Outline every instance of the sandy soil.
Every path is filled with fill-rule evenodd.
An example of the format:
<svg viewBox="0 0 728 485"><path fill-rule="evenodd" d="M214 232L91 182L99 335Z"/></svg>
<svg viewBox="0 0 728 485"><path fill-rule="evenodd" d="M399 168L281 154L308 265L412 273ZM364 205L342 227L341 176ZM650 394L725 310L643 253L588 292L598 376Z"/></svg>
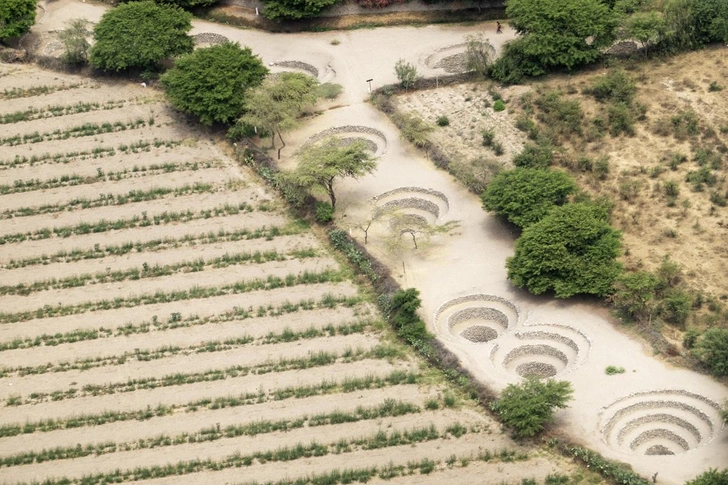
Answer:
<svg viewBox="0 0 728 485"><path fill-rule="evenodd" d="M522 339L537 347L524 350L525 364L552 363L556 345L568 341L557 375L572 382L576 392L572 407L557 414L558 425L573 437L607 456L629 462L644 476L659 470L662 483L677 484L707 468L723 466L728 460L728 433L720 426L714 404L727 396L725 387L692 372L670 368L645 353L642 346L619 332L604 311L586 303L549 301L516 291L505 280L504 259L512 253L513 235L480 208L479 200L426 160L422 153L400 140L398 132L383 115L366 103L369 78L375 87L395 81L393 65L400 58L416 63L424 76L443 74L428 64L430 55L463 43L464 35L484 31L498 49L513 31L497 37L491 24L386 29L318 33L275 35L196 21L192 34L214 32L249 46L268 63L294 59L310 64L346 89L338 101L306 125L288 135L283 166L294 166L294 151L325 128L360 124L381 130L387 141L377 172L358 181L345 181L337 185L340 199L339 223L359 239L364 236L357 226L373 212L369 200L389 190L405 187L432 189L446 197L448 210L437 215L438 222L460 221L459 227L446 235L437 235L416 251L403 244L396 252L385 240L386 224L379 222L368 245L371 251L388 264L402 285L418 287L423 299L423 317L470 369L496 390L520 378L504 357L495 351L501 340L517 347ZM110 410L133 410L231 394L272 390L351 376L382 375L412 366L404 361L372 360L138 391L115 395L92 396L2 408L1 422L10 423ZM503 434L482 432L410 446L396 447L171 477L144 483L215 483L276 480L334 469L433 459L443 461L452 455L467 458L481 450L515 446ZM36 320L0 326L0 340L87 328L117 328L127 322L150 320L155 315L164 321L172 314L210 316L235 307L270 305L307 298L320 299L325 293L355 295L359 291L351 283L298 287ZM185 445L1 469L2 478L14 481L56 475L78 476L88 471L119 468L120 459L129 464L160 464L201 456L223 456L238 450L272 448L313 437L311 430L210 444ZM283 215L255 213L212 220L2 246L3 259L72 248L150 239L231 226L258 227L287 221ZM138 375L159 376L182 369L223 367L244 359L265 361L265 355L244 355L237 349L188 358L173 357L141 365L137 362L84 373L83 378L120 382ZM567 469L560 460L537 458L524 463L487 465L437 472L445 481L463 483L489 481L497 483ZM647 455L641 442L633 451L613 434L639 426L639 432L670 425L683 435L691 428L678 425L682 421L698 420L703 433L683 450L663 432L646 441L676 450L673 456ZM507 324L499 337L487 343L474 343L450 332L449 318L492 326L487 317L498 304L507 307ZM68 0L46 4L47 11L36 29L41 35L61 28L65 19L82 15L96 22L105 8ZM195 131L155 123L154 127L74 142L74 150L133 141L141 136L186 139ZM374 335L355 335L279 346L277 355L304 355L319 348L342 352L347 345L372 345L377 341ZM324 443L397 422L404 426L424 423L421 416L329 427L316 434ZM27 379L3 379L0 388L5 397L70 383L70 373ZM438 422L491 422L465 409L427 413ZM655 409L674 418L648 421L624 410L634 400L644 409ZM27 308L86 298L71 290L52 294L55 300L39 299ZM124 338L113 338L105 348L111 356L129 350ZM48 142L34 148L34 153L66 151L62 143ZM629 372L612 378L603 374L605 365L623 365ZM203 271L200 278L216 285L227 272ZM114 293L114 288L88 288L87 299ZM27 86L70 80L41 77L28 81ZM3 159L26 153L27 147L11 147ZM144 87L129 85L129 96L144 96ZM468 131L467 113L452 115ZM121 440L134 435L132 431L119 423ZM456 300L473 294L495 295L498 302L479 297ZM501 115L481 116L487 122L503 121ZM0 78L10 85L19 71ZM139 290L139 285L121 285L126 292ZM402 190L403 197L416 197L418 191ZM466 310L453 317L444 310ZM200 329L193 330L199 339L206 339Z"/></svg>

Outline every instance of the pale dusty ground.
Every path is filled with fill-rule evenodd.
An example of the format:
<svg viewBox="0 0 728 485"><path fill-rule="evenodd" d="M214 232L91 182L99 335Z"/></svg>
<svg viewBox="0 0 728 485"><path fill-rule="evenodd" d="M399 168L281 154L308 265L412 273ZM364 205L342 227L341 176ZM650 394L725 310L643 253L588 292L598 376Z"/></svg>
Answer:
<svg viewBox="0 0 728 485"><path fill-rule="evenodd" d="M699 407L713 425L712 433L703 422L699 443L689 443L691 450L674 456L647 456L607 446L600 414L610 415L605 407L630 393L661 390L684 390L720 403L728 394L725 388L709 379L686 370L669 368L646 354L643 346L619 332L604 311L587 304L534 298L513 289L505 278L504 259L512 253L513 235L480 208L479 200L442 172L435 169L416 149L400 141L396 129L384 116L365 102L368 89L366 79L372 78L374 86L395 82L393 66L399 57L415 63L425 76L439 73L426 65L426 60L436 49L461 43L466 34L485 30L498 47L511 33L496 37L492 25L462 26L439 26L287 35L274 35L197 22L192 33L215 32L249 46L268 63L295 59L311 64L345 87L343 95L327 111L288 136L283 164L290 167L295 149L319 131L333 126L364 125L383 131L388 143L376 173L359 180L339 183L341 226L351 228L352 236L364 238L357 226L371 214L370 198L398 187L419 187L437 190L448 198L448 211L440 214L439 222L459 221L459 227L448 235L439 235L417 252L406 247L392 253L383 242L386 225L378 223L370 235L369 249L385 261L402 284L419 288L423 301L422 313L429 325L478 376L498 390L518 378L497 358L493 343L475 344L453 335L435 314L439 307L454 298L481 293L507 298L517 306L503 341L515 339L514 327L523 333L540 324L550 333L574 335L557 324L578 329L584 337L567 357L559 377L572 381L576 398L569 409L558 414L558 425L572 437L607 456L629 462L644 476L660 471L660 483L678 484L709 467L721 467L728 461L728 434L702 399L670 393L665 400L685 400L685 406ZM133 392L133 398L121 400L114 395L4 408L2 418L4 422L72 414L78 409L95 413L108 407L132 409L160 403L188 402L198 396L225 395L231 385L239 392L254 392L262 386L319 382L321 378L373 372L384 373L388 363L375 361L318 368L315 373L288 372ZM470 433L457 440L427 442L414 447L368 451L288 463L270 463L250 470L195 474L152 481L176 484L255 480L274 480L309 471L383 463L395 456L398 464L425 454L433 459L444 459L453 454L464 456L483 447L482 437ZM109 322L137 321L158 315L165 320L171 312L212 314L241 304L238 296L140 307L102 312ZM62 331L97 325L101 311L81 315L3 325L4 340L23 335ZM104 8L66 0L45 5L48 9L37 30L57 30L66 18L85 16L95 22ZM245 294L243 306L314 297L318 288L295 288ZM545 461L520 471L517 466L478 464L476 470L494 474L494 481L548 473L554 465ZM128 235L70 237L85 244L123 242ZM471 483L473 477L468 467L447 473L445 480ZM177 237L185 229L157 226L147 237L162 237L166 230ZM621 365L628 373L610 378L603 373L606 365ZM108 468L117 456L105 455L89 469ZM349 285L325 285L337 294L351 294L356 291ZM3 476L14 480L34 477L38 470L18 471L18 475ZM178 457L173 446L161 452L171 460ZM83 458L68 474L82 474ZM134 240L145 239L144 230L134 230ZM44 241L28 244L40 253ZM141 463L147 459L145 452L136 452ZM533 343L547 345L549 340L542 338ZM199 220L182 227L199 227ZM684 419L695 419L696 414L687 413ZM58 466L72 468L70 460ZM6 75L0 81L14 83ZM63 151L61 144L52 151Z"/></svg>

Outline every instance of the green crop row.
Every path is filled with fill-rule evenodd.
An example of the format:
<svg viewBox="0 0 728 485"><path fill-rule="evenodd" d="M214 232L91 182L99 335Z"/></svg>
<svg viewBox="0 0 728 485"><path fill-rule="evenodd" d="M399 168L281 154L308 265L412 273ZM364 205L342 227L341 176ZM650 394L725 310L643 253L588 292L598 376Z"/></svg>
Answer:
<svg viewBox="0 0 728 485"><path fill-rule="evenodd" d="M30 451L0 458L0 467L9 467L58 460L79 458L92 455L96 456L110 453L162 447L193 443L211 442L226 438L234 438L242 436L255 436L275 432L284 432L305 427L314 427L356 422L381 418L421 413L421 407L408 402L386 399L381 405L366 407L359 406L353 412L334 411L311 416L303 415L294 419L260 420L244 424L230 425L222 428L218 425L193 432L186 432L171 436L163 435L140 439L130 442L118 443L111 441L89 444L85 446L61 446L40 451ZM445 431L458 438L457 432L453 435L453 429L461 429L452 426Z"/></svg>
<svg viewBox="0 0 728 485"><path fill-rule="evenodd" d="M34 433L93 426L100 426L112 423L130 421L145 421L156 417L167 416L177 413L189 413L207 409L212 410L245 406L289 399L296 399L338 393L350 393L370 389L376 389L400 385L421 383L423 379L422 375L400 370L396 370L384 376L369 375L357 378L347 377L338 382L324 379L317 385L293 386L268 392L261 391L215 398L205 398L181 404L159 405L153 409L149 406L141 410L121 411L107 410L97 414L79 414L65 418L50 418L37 421L27 421L21 424L8 424L0 426L0 434L2 438Z"/></svg>
<svg viewBox="0 0 728 485"><path fill-rule="evenodd" d="M147 126L148 122L140 118L135 119L137 120L126 122L117 121L113 123L105 122L100 124L96 123L86 123L63 130L59 129L49 132L41 133L37 131L30 134L22 135L16 135L4 138L0 138L0 145L17 146L17 145L39 143L47 141L64 140L72 138L84 137L136 129ZM150 125L154 123L153 118L150 118Z"/></svg>
<svg viewBox="0 0 728 485"><path fill-rule="evenodd" d="M125 297L118 297L112 300L105 300L90 301L75 305L46 305L33 311L10 313L0 312L0 323L12 323L42 318L79 314L87 312L136 307L136 306L181 301L193 299L203 299L219 296L244 293L260 290L269 290L286 287L332 282L336 283L344 280L344 275L341 271L325 270L320 272L311 272L307 271L297 274L290 274L283 278L270 275L266 278L259 278L248 280L243 280L229 284L211 287L193 287L189 289L166 292L160 290L152 294L148 294Z"/></svg>
<svg viewBox="0 0 728 485"><path fill-rule="evenodd" d="M47 118L63 116L101 110L109 110L122 107L127 103L123 100L115 101L111 100L103 104L95 102L91 103L85 102L80 102L70 105L55 105L40 109L36 108L30 108L26 110L13 112L0 115L0 124L8 124Z"/></svg>
<svg viewBox="0 0 728 485"><path fill-rule="evenodd" d="M37 240L48 239L55 236L65 238L71 236L105 232L109 231L175 223L182 223L202 219L240 214L242 212L251 212L255 209L245 201L236 205L227 204L209 209L204 209L199 211L167 212L149 217L143 211L141 216L134 216L129 219L118 219L114 221L101 220L94 223L80 223L76 225L48 228L22 233L17 233L0 236L0 245L8 243L16 243L28 240Z"/></svg>

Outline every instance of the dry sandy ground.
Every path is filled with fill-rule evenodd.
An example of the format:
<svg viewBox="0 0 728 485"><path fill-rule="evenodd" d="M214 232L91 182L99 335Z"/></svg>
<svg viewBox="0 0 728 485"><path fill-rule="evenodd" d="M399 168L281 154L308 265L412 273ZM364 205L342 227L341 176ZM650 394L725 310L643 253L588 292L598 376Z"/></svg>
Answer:
<svg viewBox="0 0 728 485"><path fill-rule="evenodd" d="M430 77L442 72L428 65L428 58L440 49L455 49L469 33L486 32L498 49L511 32L496 37L493 25L406 27L313 34L270 34L196 22L192 33L213 32L250 47L267 63L295 60L313 65L319 72L346 89L335 105L289 136L283 165L292 166L295 150L320 131L331 127L357 125L379 129L387 139L386 153L381 156L377 172L360 180L339 183L339 223L363 240L359 225L372 214L371 198L399 187L432 189L447 199L447 211L439 211L438 222L458 221L460 226L449 234L433 237L429 244L416 251L405 246L394 252L386 242L387 225L379 221L370 235L369 249L388 264L402 285L419 288L423 301L422 313L431 329L484 381L498 390L519 379L518 373L535 365L573 383L576 396L570 408L558 414L558 425L577 440L609 457L628 462L645 477L659 471L660 483L678 484L710 467L723 467L728 461L728 433L720 423L715 405L728 397L726 387L688 370L671 368L648 355L642 345L622 334L604 311L589 304L535 298L514 289L505 278L504 259L512 253L514 236L481 208L479 200L444 173L435 169L414 147L400 141L396 127L366 102L369 78L375 86L395 82L393 64L400 58L416 63L421 73ZM39 29L58 30L64 18L85 16L95 22L104 10L100 7L66 1L49 4ZM487 343L472 342L453 329L473 328L476 333L486 327L499 336ZM288 468L270 464L256 479L282 477ZM378 452L354 456L358 465L382 459ZM627 373L608 377L603 371L608 364L625 367ZM432 450L432 456L447 456L437 443L422 445ZM405 189L402 198L421 199L422 191ZM477 449L477 443L466 440L456 444L459 450ZM205 481L202 475L185 477L186 483ZM182 483L177 478L158 480L153 483ZM312 469L332 458L311 461ZM407 450L396 451L406 461Z"/></svg>

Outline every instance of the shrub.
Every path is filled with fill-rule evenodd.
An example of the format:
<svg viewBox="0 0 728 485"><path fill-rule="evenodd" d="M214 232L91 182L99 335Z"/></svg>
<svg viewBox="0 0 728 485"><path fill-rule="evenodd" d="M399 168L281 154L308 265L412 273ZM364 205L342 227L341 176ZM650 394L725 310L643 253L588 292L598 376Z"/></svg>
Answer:
<svg viewBox="0 0 728 485"><path fill-rule="evenodd" d="M686 321L692 308L693 301L690 295L682 290L674 289L667 294L662 300L659 311L660 315L668 322L683 325Z"/></svg>
<svg viewBox="0 0 728 485"><path fill-rule="evenodd" d="M687 482L685 485L728 485L728 468L721 471L714 469L710 469L702 474Z"/></svg>
<svg viewBox="0 0 728 485"><path fill-rule="evenodd" d="M613 70L604 75L597 78L589 89L585 90L586 93L591 95L596 99L600 101L607 102L606 101L630 105L634 98L636 91L636 87L634 81L622 70Z"/></svg>
<svg viewBox="0 0 728 485"><path fill-rule="evenodd" d="M551 380L543 381L533 378L529 378L520 384L511 384L506 387L498 400L491 405L494 412L499 415L503 423L514 430L515 436L520 438L534 436L543 431L546 425L553 421L553 413L555 408L565 408L572 395L573 391L569 382Z"/></svg>
<svg viewBox="0 0 728 485"><path fill-rule="evenodd" d="M493 129L484 129L482 132L482 145L488 147L492 146L495 137L495 133Z"/></svg>
<svg viewBox="0 0 728 485"><path fill-rule="evenodd" d="M634 121L635 123L634 116L631 109L624 103L617 103L609 106L607 110L610 134L613 136L618 136L621 134L625 134L629 136L635 136Z"/></svg>
<svg viewBox="0 0 728 485"><path fill-rule="evenodd" d="M202 124L209 126L215 123L233 123L244 111L246 91L261 84L268 72L259 57L253 54L249 47L242 48L236 43L226 42L222 44L196 50L192 53L177 60L173 68L163 75L160 80L171 104L178 110L197 116Z"/></svg>
<svg viewBox="0 0 728 485"><path fill-rule="evenodd" d="M403 59L399 59L395 64L394 69L395 69L395 73L400 84L406 91L411 87L413 87L418 77L417 67L414 64L407 62Z"/></svg>
<svg viewBox="0 0 728 485"><path fill-rule="evenodd" d="M535 100L535 104L539 109L537 117L555 133L566 135L582 133L582 123L583 115L580 104L578 100L573 100L563 99L562 94L557 91L552 91L542 95Z"/></svg>
<svg viewBox="0 0 728 485"><path fill-rule="evenodd" d="M500 98L493 103L493 110L496 112L504 111L506 108L505 104Z"/></svg>
<svg viewBox="0 0 728 485"><path fill-rule="evenodd" d="M193 39L186 34L192 28L191 23L192 16L178 7L158 5L151 1L141 1L123 4L106 12L94 28L95 43L90 51L90 63L96 68L107 71L122 71L130 68L157 69L162 60L193 51Z"/></svg>
<svg viewBox="0 0 728 485"><path fill-rule="evenodd" d="M333 220L333 216L334 210L330 203L324 202L317 202L315 208L315 219L317 223L323 224L327 224Z"/></svg>
<svg viewBox="0 0 728 485"><path fill-rule="evenodd" d="M91 33L88 29L88 20L80 18L69 20L65 29L59 32L59 38L64 44L64 49L63 60L68 63L76 65L85 63L88 59L88 52L90 45L86 37Z"/></svg>
<svg viewBox="0 0 728 485"><path fill-rule="evenodd" d="M439 117L438 117L436 121L436 124L441 127L449 126L450 122L447 116L443 115Z"/></svg>
<svg viewBox="0 0 728 485"><path fill-rule="evenodd" d="M608 365L605 370L605 374L609 375L613 375L625 373L625 369L623 367L619 367L611 365Z"/></svg>
<svg viewBox="0 0 728 485"><path fill-rule="evenodd" d="M434 127L413 113L398 113L392 116L392 120L400 130L401 136L415 145L420 148L429 148L431 143L428 137L429 133L433 131Z"/></svg>
<svg viewBox="0 0 728 485"><path fill-rule="evenodd" d="M532 143L527 143L519 154L515 156L513 162L516 167L527 168L535 168L544 169L549 167L553 160L553 149L548 143L540 143L536 144Z"/></svg>
<svg viewBox="0 0 728 485"><path fill-rule="evenodd" d="M13 38L19 37L29 31L35 20L37 0L3 0L0 4L0 42Z"/></svg>
<svg viewBox="0 0 728 485"><path fill-rule="evenodd" d="M712 186L717 183L717 176L711 171L709 167L702 167L696 171L690 171L686 176L686 181L692 184L693 190L697 192L703 191L705 185Z"/></svg>
<svg viewBox="0 0 728 485"><path fill-rule="evenodd" d="M652 314L654 301L660 282L657 276L648 272L635 272L631 273L624 273L617 278L614 285L614 293L609 297L619 312L627 318L641 320Z"/></svg>
<svg viewBox="0 0 728 485"><path fill-rule="evenodd" d="M517 169L499 172L488 185L481 197L484 209L492 211L505 218L510 222L522 228L526 227L542 219L553 207L565 204L569 195L575 193L578 186L566 172L525 168L515 168Z"/></svg>
<svg viewBox="0 0 728 485"><path fill-rule="evenodd" d="M296 20L314 17L318 16L325 9L335 4L339 0L263 0L264 8L262 13L266 18L277 21L286 20Z"/></svg>
<svg viewBox="0 0 728 485"><path fill-rule="evenodd" d="M710 371L715 376L720 377L728 375L728 329L720 328L711 328L704 332L698 340L693 352Z"/></svg>
<svg viewBox="0 0 728 485"><path fill-rule="evenodd" d="M520 238L516 241L515 254L506 261L508 276L515 286L526 289L533 294L540 294L552 290L557 298L566 298L576 294L592 294L602 296L610 292L615 279L623 270L616 258L620 251L621 234L607 223L608 213L606 209L593 204L580 202L554 207L543 219L525 228Z"/></svg>
<svg viewBox="0 0 728 485"><path fill-rule="evenodd" d="M334 99L340 95L343 89L343 88L340 84L330 83L324 83L319 85L317 89L317 93L318 97L326 99Z"/></svg>

